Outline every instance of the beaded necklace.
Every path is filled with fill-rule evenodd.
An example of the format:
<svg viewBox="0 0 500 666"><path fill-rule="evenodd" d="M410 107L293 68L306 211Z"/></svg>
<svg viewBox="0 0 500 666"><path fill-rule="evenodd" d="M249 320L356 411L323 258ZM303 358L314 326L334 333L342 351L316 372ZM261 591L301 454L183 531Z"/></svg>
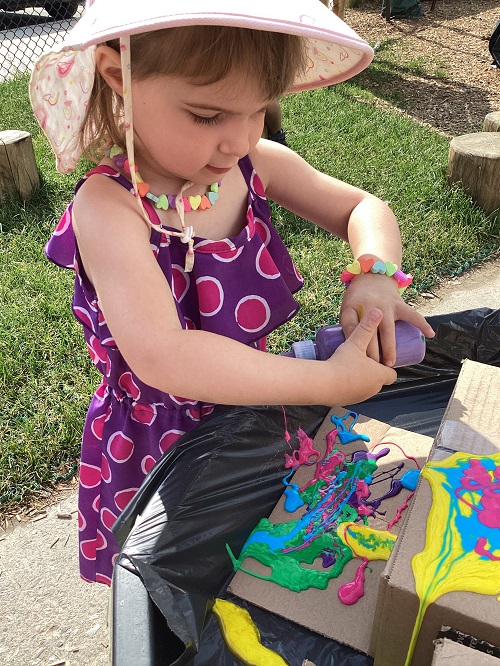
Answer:
<svg viewBox="0 0 500 666"><path fill-rule="evenodd" d="M203 195L187 196L182 196L182 201L185 212L200 210L206 210L212 207L219 197L218 191L221 181L212 184L209 188ZM138 192L142 198L147 198L152 201L157 209L167 210L170 209L176 209L176 200L179 195L165 194L155 195L149 191L150 187L148 183L144 182L138 171L137 166L135 166L135 174ZM116 167L130 174L130 168L127 156L119 146L113 145L109 152L109 156L113 161Z"/></svg>
<svg viewBox="0 0 500 666"><path fill-rule="evenodd" d="M186 254L184 270L188 272L192 271L194 263L194 240L195 232L192 226L185 226L184 219L185 212L210 209L219 197L218 191L221 181L213 183L205 194L192 196L183 196L184 191L195 185L188 180L182 187L180 192L176 195L161 194L157 196L149 191L149 184L145 182L140 175L136 165L132 162L133 174L127 156L119 146L114 145L104 152L114 163L117 169L123 170L131 176L134 192L142 210L145 219L151 227L166 235L179 237L183 243L188 245ZM179 232L170 230L152 223L145 211L141 201L144 197L151 200L156 208L164 210L175 209L178 214L182 230Z"/></svg>

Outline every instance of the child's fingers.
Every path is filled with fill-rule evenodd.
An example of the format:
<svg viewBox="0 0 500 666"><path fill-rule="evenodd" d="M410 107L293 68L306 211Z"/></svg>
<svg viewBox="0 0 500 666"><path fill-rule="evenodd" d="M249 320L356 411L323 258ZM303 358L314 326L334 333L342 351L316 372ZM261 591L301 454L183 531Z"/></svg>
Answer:
<svg viewBox="0 0 500 666"><path fill-rule="evenodd" d="M352 307L345 307L341 314L341 321L342 329L346 338L349 338L358 325L361 317L358 310Z"/></svg>
<svg viewBox="0 0 500 666"><path fill-rule="evenodd" d="M405 313L404 319L418 328L422 333L425 337L430 338L434 337L435 333L432 327L420 313L414 309L408 306L408 310Z"/></svg>
<svg viewBox="0 0 500 666"><path fill-rule="evenodd" d="M373 308L366 314L362 318L349 337L349 341L354 344L364 353L366 353L372 339L376 339L377 330L383 316L381 311L377 308Z"/></svg>
<svg viewBox="0 0 500 666"><path fill-rule="evenodd" d="M378 338L380 342L380 346L382 353L382 358L380 358L380 362L390 367L392 367L396 361L396 336L394 322L395 321L383 319L378 329Z"/></svg>

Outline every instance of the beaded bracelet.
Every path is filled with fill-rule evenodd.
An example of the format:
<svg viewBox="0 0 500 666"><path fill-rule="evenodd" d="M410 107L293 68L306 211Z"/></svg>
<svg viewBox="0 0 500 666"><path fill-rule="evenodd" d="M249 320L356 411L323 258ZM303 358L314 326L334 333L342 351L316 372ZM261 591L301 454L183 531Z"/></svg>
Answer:
<svg viewBox="0 0 500 666"><path fill-rule="evenodd" d="M347 266L340 276L340 280L348 287L352 279L361 273L376 273L392 277L397 280L399 293L402 294L405 290L412 282L413 278L411 274L406 274L391 262L385 262L369 258L361 258L360 260L356 260Z"/></svg>

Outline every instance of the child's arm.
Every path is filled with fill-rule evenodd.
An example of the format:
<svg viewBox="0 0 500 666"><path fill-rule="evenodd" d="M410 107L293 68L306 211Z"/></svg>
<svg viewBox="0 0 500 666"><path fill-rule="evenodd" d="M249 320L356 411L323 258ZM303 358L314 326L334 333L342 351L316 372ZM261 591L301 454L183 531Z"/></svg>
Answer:
<svg viewBox="0 0 500 666"><path fill-rule="evenodd" d="M378 198L360 189L319 172L294 152L262 140L251 156L269 197L280 205L349 242L354 258L368 257L401 265L402 257L400 234L396 218L388 206ZM432 337L434 332L423 316L405 303L399 294L396 279L384 275L368 273L356 276L348 287L341 307L340 320L346 335L350 335L359 321L359 315L372 307L380 307L384 316L378 332L386 365L393 365L396 355L394 321L400 319L409 321L419 328L427 337ZM375 359L379 358L378 342L375 336L368 348L369 355Z"/></svg>
<svg viewBox="0 0 500 666"><path fill-rule="evenodd" d="M146 383L168 393L209 402L228 404L349 404L364 400L395 380L396 373L367 357L366 348L377 328L381 314L367 315L348 340L329 361L315 362L266 354L224 337L201 331L183 330L180 325L171 290L151 251L149 229L143 221L133 198L109 179L93 176L81 188L74 202L74 225L80 252L85 269L97 292L100 304L110 330L124 358L137 376Z"/></svg>

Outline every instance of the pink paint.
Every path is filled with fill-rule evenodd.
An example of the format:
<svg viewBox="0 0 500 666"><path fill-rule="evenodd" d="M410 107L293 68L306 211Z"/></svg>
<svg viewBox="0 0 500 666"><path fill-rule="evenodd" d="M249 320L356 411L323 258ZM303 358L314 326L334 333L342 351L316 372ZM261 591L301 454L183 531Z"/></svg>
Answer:
<svg viewBox="0 0 500 666"><path fill-rule="evenodd" d="M331 455L328 459L324 459L317 463L314 477L299 490L302 492L309 486L315 484L320 478L326 482L329 483L331 477L334 473L336 468L341 467L345 459L345 455L341 452L337 452Z"/></svg>
<svg viewBox="0 0 500 666"><path fill-rule="evenodd" d="M338 429L334 428L334 429L327 433L326 438L327 445L325 454L325 458L329 456L329 455L332 451L335 444L335 441L338 435Z"/></svg>
<svg viewBox="0 0 500 666"><path fill-rule="evenodd" d="M393 525L397 523L401 518L403 511L408 507L409 501L413 496L415 491L412 491L406 498L403 504L397 509L395 517L388 523L387 530L390 531Z"/></svg>
<svg viewBox="0 0 500 666"><path fill-rule="evenodd" d="M310 465L317 461L321 456L320 451L314 449L314 442L300 427L297 431L297 435L299 442L299 449L292 451L291 455L285 454L285 468L295 467L302 464ZM312 456L315 460L309 460Z"/></svg>
<svg viewBox="0 0 500 666"><path fill-rule="evenodd" d="M403 449L397 444L393 442L378 442L380 443L376 444L372 447L371 447L370 451L372 451L379 446L385 446L389 445L392 446L396 446L403 454L406 458L413 461L418 469L419 469L420 471L421 467L418 462L418 461L415 457L407 455Z"/></svg>
<svg viewBox="0 0 500 666"><path fill-rule="evenodd" d="M486 549L487 541L486 537L480 537L477 542L474 550L478 555L486 557L493 561L500 561L500 556L496 556L490 551Z"/></svg>
<svg viewBox="0 0 500 666"><path fill-rule="evenodd" d="M478 520L484 525L490 528L500 528L500 467L496 467L493 472L493 476L497 481L492 480L488 471L483 465L480 460L475 459L471 459L469 465L464 474L460 479L461 487L455 490L455 494L459 500L478 513ZM474 505L461 496L460 491L464 489L473 492L482 492L482 497L480 503L480 508Z"/></svg>
<svg viewBox="0 0 500 666"><path fill-rule="evenodd" d="M358 566L354 580L344 584L338 589L338 597L341 602L346 605L354 605L364 594L364 586L365 580L364 573L369 561L367 558L363 558L363 562Z"/></svg>

